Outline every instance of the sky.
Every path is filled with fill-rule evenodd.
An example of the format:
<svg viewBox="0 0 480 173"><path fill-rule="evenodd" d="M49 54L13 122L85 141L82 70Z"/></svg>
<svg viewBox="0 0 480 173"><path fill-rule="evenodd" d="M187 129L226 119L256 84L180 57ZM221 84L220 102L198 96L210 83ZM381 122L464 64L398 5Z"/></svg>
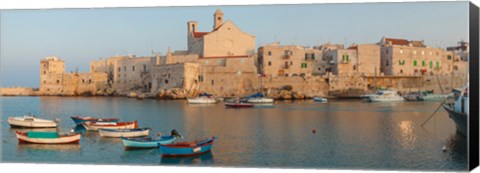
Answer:
<svg viewBox="0 0 480 173"><path fill-rule="evenodd" d="M168 48L175 50L185 50L187 46L187 21L198 21L198 31L211 31L213 27L213 14L217 8L224 12L224 19L233 21L241 30L255 36L256 47L277 41L283 44L292 44L311 47L328 42L347 45L378 42L382 37L403 38L410 40L424 40L429 47L440 47L455 46L459 40L468 40L468 2L418 2L416 3L368 3L334 4L234 6L172 7L65 9L20 10L1 10L0 15L0 73L1 87L13 87L17 86L32 87L39 87L40 60L48 56L57 56L64 60L67 72L74 71L78 67L79 72L88 72L90 61L117 55L133 54L139 56L148 56L154 52L165 54Z"/></svg>

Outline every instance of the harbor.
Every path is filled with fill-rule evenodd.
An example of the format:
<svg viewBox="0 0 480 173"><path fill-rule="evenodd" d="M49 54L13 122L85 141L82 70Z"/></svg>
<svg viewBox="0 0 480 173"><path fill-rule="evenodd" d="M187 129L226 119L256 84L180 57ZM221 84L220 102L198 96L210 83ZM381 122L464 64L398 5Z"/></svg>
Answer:
<svg viewBox="0 0 480 173"><path fill-rule="evenodd" d="M237 167L263 167L365 169L432 170L441 170L462 171L467 169L466 138L455 131L455 125L445 110L441 109L423 126L420 125L439 107L440 102L433 101L411 102L363 102L358 99L329 99L327 103L316 102L312 100L288 101L275 101L273 105L241 109L227 108L223 103L209 104L190 104L184 100L156 100L150 99L140 100L132 98L114 97L2 97L2 162L50 163L162 165L179 165ZM121 138L100 137L99 132L80 130L76 128L76 123L69 118L73 116L88 116L102 118L117 118L123 121L137 121L139 126L151 128L151 136L156 136L158 132L167 135L174 128L185 138L176 141L189 141L215 136L217 140L210 152L190 157L163 157L158 148L141 150L125 150ZM79 130L81 137L79 144L48 145L19 143L15 136L17 131L51 131L67 132L71 130ZM58 128L29 129L25 128L11 128L7 121L8 117L28 113L47 119L59 119Z"/></svg>

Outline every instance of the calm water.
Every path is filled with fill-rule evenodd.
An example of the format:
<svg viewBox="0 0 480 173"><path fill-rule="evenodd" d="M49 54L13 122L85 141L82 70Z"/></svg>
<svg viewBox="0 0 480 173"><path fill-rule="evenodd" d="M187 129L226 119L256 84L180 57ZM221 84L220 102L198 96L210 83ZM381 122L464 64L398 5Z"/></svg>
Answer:
<svg viewBox="0 0 480 173"><path fill-rule="evenodd" d="M241 109L226 109L223 104L209 105L190 105L184 101L139 100L126 98L112 98L100 97L94 98L72 97L1 97L1 149L2 162L68 163L83 164L99 164L158 165L171 164L211 166L314 168L361 169L455 170L467 170L467 162L466 139L456 134L454 125L444 110L440 110L423 128L419 125L439 106L438 102L368 103L364 103L358 100L331 100L326 104L316 103L312 101L278 102L272 107ZM102 138L95 132L87 132L83 134L79 145L38 145L18 144L14 131L23 129L11 129L7 122L7 116L18 116L29 112L48 119L61 118L60 131L68 131L75 126L69 116L76 115L103 117L117 117L127 121L138 120L141 127L152 127L154 135L158 132L166 133L175 128L189 140L213 136L219 136L211 153L191 158L170 159L161 157L157 149L125 151L120 139ZM447 151L442 151L443 146L447 146ZM312 133L312 129L316 129L316 133Z"/></svg>

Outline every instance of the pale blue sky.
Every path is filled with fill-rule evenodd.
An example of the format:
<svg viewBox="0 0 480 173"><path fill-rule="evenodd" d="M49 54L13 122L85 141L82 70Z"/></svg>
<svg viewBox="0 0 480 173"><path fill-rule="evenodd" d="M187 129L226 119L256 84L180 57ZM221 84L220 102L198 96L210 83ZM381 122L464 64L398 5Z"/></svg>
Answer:
<svg viewBox="0 0 480 173"><path fill-rule="evenodd" d="M468 40L468 2L422 2L418 3L386 3L340 4L240 6L129 8L32 10L1 10L0 43L0 71L2 87L24 86L31 87L39 87L39 61L47 56L58 56L66 61L66 71L74 71L77 66L81 72L87 72L91 60L117 55L134 54L138 56L150 55L152 51L165 53L169 46L173 50L186 50L187 20L199 21L199 31L211 31L213 24L213 13L218 8L224 12L225 18L231 20L244 31L256 36L256 47L279 40L282 44L295 44L310 47L328 42L344 44L377 42L383 37L404 38L412 40L425 40L426 44L432 47L441 47L454 46L459 40Z"/></svg>

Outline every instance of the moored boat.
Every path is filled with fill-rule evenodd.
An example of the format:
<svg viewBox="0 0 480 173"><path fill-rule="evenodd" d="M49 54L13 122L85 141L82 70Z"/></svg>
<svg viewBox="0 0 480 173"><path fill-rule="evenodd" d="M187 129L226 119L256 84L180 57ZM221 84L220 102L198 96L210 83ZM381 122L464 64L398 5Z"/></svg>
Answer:
<svg viewBox="0 0 480 173"><path fill-rule="evenodd" d="M208 152L212 149L214 141L215 141L216 137L212 137L204 140L199 141L187 142L179 142L172 144L161 144L160 146L160 150L162 157L174 157L189 156L193 156L203 154Z"/></svg>
<svg viewBox="0 0 480 173"><path fill-rule="evenodd" d="M8 123L9 123L11 127L18 127L37 128L48 128L57 127L58 125L59 120L50 120L37 118L33 116L27 115L26 115L22 117L8 117Z"/></svg>
<svg viewBox="0 0 480 173"><path fill-rule="evenodd" d="M454 122L456 126L457 131L464 136L467 136L468 128L467 130L467 125L469 113L469 96L468 92L469 88L468 89L468 83L467 86L461 89L454 89L453 92L453 102L445 103L442 104L443 108L448 112L449 116Z"/></svg>
<svg viewBox="0 0 480 173"><path fill-rule="evenodd" d="M389 102L404 101L404 99L403 97L399 95L397 91L389 90L381 90L374 95L370 95L368 98L370 101L375 102Z"/></svg>
<svg viewBox="0 0 480 173"><path fill-rule="evenodd" d="M217 101L213 95L206 93L201 93L198 97L192 98L187 98L188 103L193 104L210 104L217 103Z"/></svg>
<svg viewBox="0 0 480 173"><path fill-rule="evenodd" d="M151 129L149 128L142 128L124 129L110 129L100 128L102 129L98 129L100 136L105 137L139 137L148 136Z"/></svg>
<svg viewBox="0 0 480 173"><path fill-rule="evenodd" d="M327 98L319 97L314 97L313 99L315 102L326 103L328 102Z"/></svg>
<svg viewBox="0 0 480 173"><path fill-rule="evenodd" d="M86 130L93 131L97 131L100 129L129 129L138 128L138 124L137 121L132 121L134 122L86 122L82 123Z"/></svg>
<svg viewBox="0 0 480 173"><path fill-rule="evenodd" d="M64 134L56 132L24 132L16 131L16 136L20 143L26 143L47 144L60 144L79 143L81 136L81 135L77 133L68 133Z"/></svg>
<svg viewBox="0 0 480 173"><path fill-rule="evenodd" d="M71 118L74 122L76 124L80 124L86 122L118 122L119 119L117 118L97 118L89 117L71 116Z"/></svg>
<svg viewBox="0 0 480 173"><path fill-rule="evenodd" d="M160 144L169 144L173 143L178 137L184 138L175 130L172 130L170 136L162 136L158 139L154 139L150 137L146 138L122 138L123 146L124 144L125 149L140 149L155 148L159 147Z"/></svg>

